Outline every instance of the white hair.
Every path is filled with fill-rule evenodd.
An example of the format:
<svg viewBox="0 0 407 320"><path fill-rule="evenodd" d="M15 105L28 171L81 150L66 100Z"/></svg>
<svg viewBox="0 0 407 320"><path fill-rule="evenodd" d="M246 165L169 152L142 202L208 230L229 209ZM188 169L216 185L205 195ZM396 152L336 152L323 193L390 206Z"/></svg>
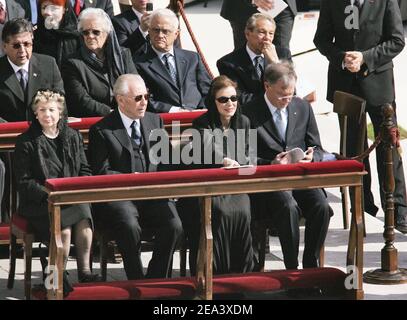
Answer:
<svg viewBox="0 0 407 320"><path fill-rule="evenodd" d="M104 30L100 30L102 31L106 31L104 32L109 33L113 30L113 26L111 20L109 16L106 12L99 8L87 8L81 12L78 18L78 31L82 31L83 29L83 21L88 20L95 20L100 22L103 27Z"/></svg>
<svg viewBox="0 0 407 320"><path fill-rule="evenodd" d="M161 9L157 9L152 12L150 20L151 21L157 17L162 17L169 18L170 20L170 22L174 29L178 29L179 27L179 21L177 17L173 11L169 9L165 8L159 8Z"/></svg>
<svg viewBox="0 0 407 320"><path fill-rule="evenodd" d="M145 86L145 83L143 79L140 75L134 74L124 74L120 76L119 76L116 81L113 87L113 92L115 96L120 95L127 95L129 92L129 84L133 82L133 83L137 83L142 85Z"/></svg>

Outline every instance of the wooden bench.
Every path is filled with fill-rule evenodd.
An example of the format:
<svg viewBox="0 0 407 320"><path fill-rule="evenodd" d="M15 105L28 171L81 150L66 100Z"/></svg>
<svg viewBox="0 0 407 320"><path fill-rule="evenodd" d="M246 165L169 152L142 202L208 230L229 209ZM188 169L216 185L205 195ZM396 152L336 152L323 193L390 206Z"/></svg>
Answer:
<svg viewBox="0 0 407 320"><path fill-rule="evenodd" d="M50 179L46 181L46 188L49 195L49 209L51 220L51 237L49 263L57 272L51 275L58 279L48 291L48 299L62 299L62 280L63 260L60 224L60 205L114 201L190 197L198 197L202 199L203 207L201 219L201 237L199 250L195 293L202 298L211 299L214 291L213 287L218 281L213 282L212 273L211 196L229 194L252 193L285 190L346 186L353 187L355 191L355 209L352 216L346 266L356 266L357 283L355 288L348 290L353 299L363 299L362 277L363 265L363 229L361 205L362 178L365 172L361 163L351 160L317 163L302 163L291 165L276 165L258 166L253 174L253 168L232 170L218 169L205 169L169 172L162 172L134 174L121 174L117 175ZM230 283L245 282L244 278L252 276L250 273L234 278ZM171 279L171 281L185 281L181 277L180 280ZM308 271L301 269L300 274Z"/></svg>

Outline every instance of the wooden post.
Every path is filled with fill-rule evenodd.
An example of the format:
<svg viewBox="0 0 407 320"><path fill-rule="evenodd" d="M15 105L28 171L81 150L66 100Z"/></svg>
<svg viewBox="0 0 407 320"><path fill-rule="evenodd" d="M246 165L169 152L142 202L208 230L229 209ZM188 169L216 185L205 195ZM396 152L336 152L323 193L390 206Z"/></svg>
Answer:
<svg viewBox="0 0 407 320"><path fill-rule="evenodd" d="M364 280L366 283L381 284L396 284L407 283L407 270L398 268L398 252L394 245L395 236L394 227L394 199L393 194L395 186L393 170L393 152L395 140L392 134L392 132L396 126L393 120L394 111L390 103L383 106L384 123L382 125L380 133L385 153L385 183L384 187L386 199L385 218L384 232L383 235L385 241L385 245L381 251L381 269L369 271L364 274Z"/></svg>

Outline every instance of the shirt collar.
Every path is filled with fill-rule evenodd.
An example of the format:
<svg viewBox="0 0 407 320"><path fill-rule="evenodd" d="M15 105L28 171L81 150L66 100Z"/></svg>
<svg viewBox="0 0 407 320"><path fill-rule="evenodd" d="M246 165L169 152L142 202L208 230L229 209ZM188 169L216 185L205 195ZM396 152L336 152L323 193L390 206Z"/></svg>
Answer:
<svg viewBox="0 0 407 320"><path fill-rule="evenodd" d="M174 53L174 49L173 47L167 52L162 52L155 49L153 45L151 45L152 48L157 55L161 60L163 60L163 56L168 53L173 54L171 55L175 57Z"/></svg>
<svg viewBox="0 0 407 320"><path fill-rule="evenodd" d="M14 73L17 73L20 69L24 69L27 73L28 75L29 69L29 61L27 61L23 66L19 66L15 65L7 56L8 61L12 67L14 71Z"/></svg>
<svg viewBox="0 0 407 320"><path fill-rule="evenodd" d="M287 114L287 107L282 109L279 109L274 106L269 100L265 92L264 97L265 101L272 115L274 116L275 112L278 110L280 110L282 114Z"/></svg>
<svg viewBox="0 0 407 320"><path fill-rule="evenodd" d="M246 43L246 50L252 62L254 62L253 59L254 61L255 57L259 56L259 55L253 52ZM260 56L264 58L264 55L262 54L260 54Z"/></svg>
<svg viewBox="0 0 407 320"><path fill-rule="evenodd" d="M138 11L132 7L131 10L132 8L132 10L136 15L139 21L140 24L141 22L141 18L143 14L144 13L142 13Z"/></svg>
<svg viewBox="0 0 407 320"><path fill-rule="evenodd" d="M121 111L119 106L118 110L124 126L126 129L127 130L131 129L131 127L130 127L133 121L136 121L139 125L140 128L140 119L132 119L127 116L123 113Z"/></svg>

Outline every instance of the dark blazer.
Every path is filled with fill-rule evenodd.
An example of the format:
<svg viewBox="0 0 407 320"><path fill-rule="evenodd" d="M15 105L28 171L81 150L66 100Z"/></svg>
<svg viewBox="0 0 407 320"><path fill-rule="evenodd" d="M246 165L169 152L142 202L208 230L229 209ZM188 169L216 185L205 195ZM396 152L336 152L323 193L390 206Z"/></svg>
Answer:
<svg viewBox="0 0 407 320"><path fill-rule="evenodd" d="M26 15L26 8L22 2L21 1L23 0L5 0L6 4L7 14L6 21L8 21L17 18L24 18Z"/></svg>
<svg viewBox="0 0 407 320"><path fill-rule="evenodd" d="M69 116L82 117L103 116L109 113L116 105L111 86L109 82L106 78L100 71L95 69L84 61L79 54L75 54L62 65L62 73L65 87L68 111ZM132 60L130 51L124 48L122 55L125 67L125 73L132 73L137 74L137 71Z"/></svg>
<svg viewBox="0 0 407 320"><path fill-rule="evenodd" d="M393 71L393 64L392 59L400 53L404 47L405 43L400 11L396 0L365 0L359 19L359 30L345 27L345 19L349 20L349 13L345 14L345 8L348 3L342 0L322 0L317 30L314 38L314 42L319 51L329 59L327 99L332 102L334 92L338 90L349 92L356 82L359 86L368 104L377 106L386 103L394 102ZM359 73L355 74L343 69L342 64L345 51L362 51L365 63Z"/></svg>
<svg viewBox="0 0 407 320"><path fill-rule="evenodd" d="M83 10L87 8L98 8L102 9L112 18L114 15L113 9L113 5L111 0L84 0L84 6L82 10ZM66 0L69 1L71 0Z"/></svg>
<svg viewBox="0 0 407 320"><path fill-rule="evenodd" d="M133 54L137 52L141 47L147 44L146 40L142 34L139 28L140 22L137 16L131 8L118 15L113 17L112 20L113 25L120 45L124 47L129 48Z"/></svg>
<svg viewBox="0 0 407 320"><path fill-rule="evenodd" d="M50 88L64 92L62 78L54 58L44 55L33 53L30 59L29 70L29 78L27 86L27 101L24 100L24 94L22 89L12 67L8 61L7 56L0 57L0 117L7 121L22 121L32 119L33 114L30 106L33 98L39 89Z"/></svg>
<svg viewBox="0 0 407 320"><path fill-rule="evenodd" d="M245 46L226 55L217 61L217 66L220 74L225 75L237 83L240 96L240 102L242 105L247 103L252 100L255 96L264 94L264 84L259 78ZM279 58L291 61L291 53L288 49L276 46L276 51Z"/></svg>
<svg viewBox="0 0 407 320"><path fill-rule="evenodd" d="M29 130L22 134L17 138L15 150L14 165L19 196L19 210L22 215L30 217L45 215L46 206L48 196L44 186L46 179L51 178L47 169L50 163L56 160L51 157L47 149L46 138L39 127L34 129L32 124ZM91 175L91 171L86 158L83 145L82 135L77 131L65 125L63 131L60 130L63 145L64 163L64 177L87 176Z"/></svg>
<svg viewBox="0 0 407 320"><path fill-rule="evenodd" d="M174 52L177 70L179 85L174 84L167 69L150 46L147 52L136 58L136 66L139 73L143 78L149 91L152 95L149 104L149 110L155 112L168 112L172 106L180 107L191 110L205 108L204 101L209 89L210 83L210 78L198 54L195 52L174 48Z"/></svg>
<svg viewBox="0 0 407 320"><path fill-rule="evenodd" d="M251 127L257 130L257 146L258 164L269 164L275 158L278 153L298 147L305 151L309 147L317 146L314 150L314 162L321 161L323 154L317 125L311 105L305 100L294 97L288 106L288 121L286 133L286 142L283 142L280 137L271 113L265 101L264 97L258 97L243 107L243 113L250 119Z"/></svg>
<svg viewBox="0 0 407 320"><path fill-rule="evenodd" d="M253 14L258 12L255 6L252 6L252 0L223 0L221 11L221 16L226 19L230 21L246 21ZM295 16L297 12L296 0L284 0L288 5L289 8Z"/></svg>
<svg viewBox="0 0 407 320"><path fill-rule="evenodd" d="M92 170L95 175L101 175L125 173L130 173L135 172L135 160L133 154L133 150L129 136L124 126L120 116L119 112L116 108L115 110L91 127L89 134L89 142L88 153ZM155 129L163 129L163 124L161 119L158 115L146 112L144 117L140 119L141 127L141 131L145 146L144 155L149 155L150 148L155 144L149 141L150 132ZM148 172L157 171L157 166L146 159L148 164Z"/></svg>

